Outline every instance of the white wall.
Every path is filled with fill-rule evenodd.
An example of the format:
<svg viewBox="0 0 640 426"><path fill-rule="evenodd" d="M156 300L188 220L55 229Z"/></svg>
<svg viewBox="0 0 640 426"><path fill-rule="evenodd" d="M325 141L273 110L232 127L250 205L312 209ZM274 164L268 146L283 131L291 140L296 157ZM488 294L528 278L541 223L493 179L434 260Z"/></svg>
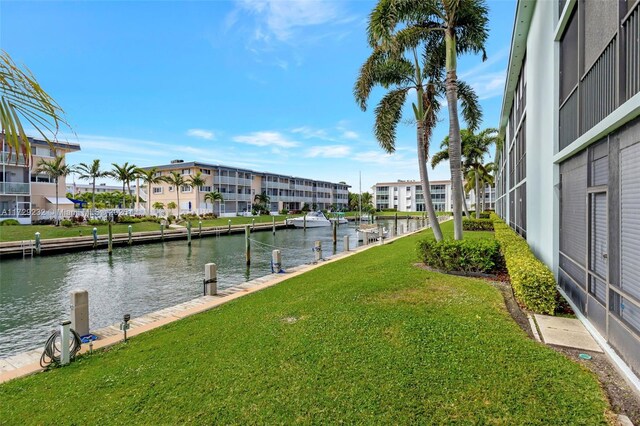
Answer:
<svg viewBox="0 0 640 426"><path fill-rule="evenodd" d="M556 19L555 11L557 4L551 1L536 1L527 42L526 67L527 89L526 132L527 144L526 148L527 240L535 254L550 267L554 266L555 241L554 226L558 221L555 207L559 202L558 194L554 187L554 176L557 175L553 161L555 138L555 117L557 92L555 88L558 80L556 76L554 30Z"/></svg>

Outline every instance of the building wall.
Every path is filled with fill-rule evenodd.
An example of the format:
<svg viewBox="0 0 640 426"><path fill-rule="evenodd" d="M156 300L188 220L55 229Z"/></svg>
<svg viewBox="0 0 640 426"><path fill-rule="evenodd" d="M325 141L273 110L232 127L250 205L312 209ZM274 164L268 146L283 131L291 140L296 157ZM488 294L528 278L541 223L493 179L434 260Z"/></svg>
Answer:
<svg viewBox="0 0 640 426"><path fill-rule="evenodd" d="M422 183L418 181L398 181L396 182L390 182L376 183L373 187L373 200L374 204L377 209L396 209L401 212L408 212L425 211L424 199L422 189ZM452 211L453 207L453 203L451 195L451 181L431 181L430 184L435 211ZM475 202L475 197L472 191L467 197L467 204L470 209Z"/></svg>

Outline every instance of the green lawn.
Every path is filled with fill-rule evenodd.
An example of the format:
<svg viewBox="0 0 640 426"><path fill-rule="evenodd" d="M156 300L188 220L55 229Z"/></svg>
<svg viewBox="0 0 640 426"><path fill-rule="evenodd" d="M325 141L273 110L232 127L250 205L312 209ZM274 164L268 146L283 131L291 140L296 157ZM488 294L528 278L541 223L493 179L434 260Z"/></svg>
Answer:
<svg viewBox="0 0 640 426"><path fill-rule="evenodd" d="M5 423L21 424L118 423L157 424L194 423L213 424L334 423L363 424L606 424L607 403L596 377L584 368L527 337L506 312L501 294L484 281L432 273L416 267L415 247L423 232L333 263L263 291L242 298L207 313L194 316L137 337L110 350L81 358L70 366L0 385L0 419Z"/></svg>
<svg viewBox="0 0 640 426"><path fill-rule="evenodd" d="M85 225L76 226L69 228L61 226L57 227L52 225L18 225L14 226L0 226L0 242L10 241L33 240L35 232L40 232L43 239L84 236L91 236L92 232L93 226ZM202 227L219 226L227 226L230 219L232 225L243 224L251 224L254 218L256 223L272 223L272 216L256 216L255 218L249 217L243 217L221 218L209 220L203 220ZM132 232L153 231L160 231L160 224L153 222L132 223ZM113 224L113 233L128 233L128 224ZM99 235L106 235L108 231L106 225L95 226L98 230ZM288 216L275 216L276 221L282 222ZM195 230L198 226L198 221L192 221L192 225Z"/></svg>
<svg viewBox="0 0 640 426"><path fill-rule="evenodd" d="M84 225L75 226L68 228L63 226L43 225L18 225L14 226L0 226L0 242L10 241L33 240L35 237L35 232L40 232L42 240L43 239L84 236L92 236L92 230L94 226ZM160 224L153 222L132 223L132 232L151 231L160 230ZM114 224L112 228L114 233L128 233L128 224ZM96 226L99 235L106 235L108 232L108 225L100 225Z"/></svg>

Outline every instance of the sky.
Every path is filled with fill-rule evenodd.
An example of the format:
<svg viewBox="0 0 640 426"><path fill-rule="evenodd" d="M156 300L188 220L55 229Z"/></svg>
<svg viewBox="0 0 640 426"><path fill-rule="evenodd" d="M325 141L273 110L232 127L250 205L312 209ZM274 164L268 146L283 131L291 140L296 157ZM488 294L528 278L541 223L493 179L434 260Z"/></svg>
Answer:
<svg viewBox="0 0 640 426"><path fill-rule="evenodd" d="M360 172L363 192L378 182L418 179L415 126L409 122L412 113L408 102L397 132L396 153L386 155L373 136L374 108L386 91L377 88L371 95L366 113L354 101L353 86L361 66L371 52L366 39L367 20L375 1L265 0L209 1L0 1L0 47L33 72L43 88L62 106L73 129L62 137L81 146L81 151L66 156L70 165L100 159L104 169L126 161L141 166L163 165L175 159L204 162L349 184L358 193ZM489 1L490 34L487 44L488 61L482 62L479 56L460 57L458 75L476 89L485 115L482 127L498 127L516 0L508 1ZM430 155L436 152L448 131L445 108L432 140ZM449 179L448 163L429 170L431 180Z"/></svg>

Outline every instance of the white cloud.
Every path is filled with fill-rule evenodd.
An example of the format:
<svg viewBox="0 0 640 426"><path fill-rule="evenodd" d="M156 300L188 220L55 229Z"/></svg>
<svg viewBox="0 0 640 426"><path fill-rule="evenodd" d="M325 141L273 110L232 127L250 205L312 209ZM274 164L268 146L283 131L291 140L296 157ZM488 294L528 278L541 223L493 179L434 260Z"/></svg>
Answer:
<svg viewBox="0 0 640 426"><path fill-rule="evenodd" d="M325 146L314 146L309 149L305 155L306 157L317 158L343 158L348 156L351 152L351 147L344 145L327 145Z"/></svg>
<svg viewBox="0 0 640 426"><path fill-rule="evenodd" d="M278 132L268 131L262 131L260 132L254 132L248 135L241 135L231 138L234 142L263 147L268 146L275 146L285 148L292 148L300 145L301 143L287 139L284 135Z"/></svg>
<svg viewBox="0 0 640 426"><path fill-rule="evenodd" d="M469 80L467 81L473 88L479 99L483 100L502 95L504 90L505 78L506 71L497 71L499 72L488 73Z"/></svg>
<svg viewBox="0 0 640 426"><path fill-rule="evenodd" d="M307 126L303 126L301 127L295 128L291 130L291 133L298 134L307 139L314 138L322 139L327 140L334 140L330 138L326 130L322 129L317 129Z"/></svg>
<svg viewBox="0 0 640 426"><path fill-rule="evenodd" d="M400 163L403 159L402 155L396 154L388 154L381 151L367 151L365 152L357 153L353 158L357 161L368 163L372 163L382 165L389 165L393 163Z"/></svg>
<svg viewBox="0 0 640 426"><path fill-rule="evenodd" d="M269 40L271 35L280 41L286 41L292 38L296 29L330 23L338 21L342 22L346 19L342 14L338 2L310 0L298 0L294 1L280 0L239 0L238 4L240 8L256 16L257 26L254 34L255 40Z"/></svg>
<svg viewBox="0 0 640 426"><path fill-rule="evenodd" d="M215 139L215 133L209 130L201 129L190 129L186 132L187 136L199 138L208 140L212 140Z"/></svg>
<svg viewBox="0 0 640 426"><path fill-rule="evenodd" d="M342 133L342 137L346 139L358 139L359 137L358 133L357 133L353 131L347 130Z"/></svg>

